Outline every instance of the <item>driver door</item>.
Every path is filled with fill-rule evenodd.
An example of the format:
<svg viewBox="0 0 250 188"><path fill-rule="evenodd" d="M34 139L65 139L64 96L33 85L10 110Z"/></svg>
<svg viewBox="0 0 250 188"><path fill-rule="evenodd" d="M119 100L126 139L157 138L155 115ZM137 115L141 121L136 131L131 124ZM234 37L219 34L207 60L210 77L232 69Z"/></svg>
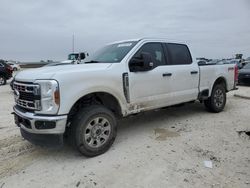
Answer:
<svg viewBox="0 0 250 188"><path fill-rule="evenodd" d="M132 58L140 58L141 53L145 53L150 54L153 62L153 66L151 70L144 71L141 69L135 72L131 71L129 73L129 86L130 102L133 110L140 110L153 109L158 107L162 107L168 105L171 101L170 77L172 77L168 75L168 69L162 43L151 42L149 43L143 44L141 48L136 52Z"/></svg>

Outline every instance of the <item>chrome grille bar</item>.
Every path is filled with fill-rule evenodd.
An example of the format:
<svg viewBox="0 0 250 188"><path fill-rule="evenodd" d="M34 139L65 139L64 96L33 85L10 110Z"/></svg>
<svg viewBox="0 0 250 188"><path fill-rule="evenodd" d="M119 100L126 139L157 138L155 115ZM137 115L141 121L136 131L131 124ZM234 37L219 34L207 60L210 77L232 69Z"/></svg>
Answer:
<svg viewBox="0 0 250 188"><path fill-rule="evenodd" d="M17 100L16 101L17 105L21 106L22 107L34 110L38 110L40 105L38 104L40 104L39 101L34 101L36 102L24 100L19 99Z"/></svg>
<svg viewBox="0 0 250 188"><path fill-rule="evenodd" d="M29 93L33 93L37 95L39 94L39 90L40 88L38 84L27 84L18 82L14 82L14 89L18 89L16 90L21 91Z"/></svg>
<svg viewBox="0 0 250 188"><path fill-rule="evenodd" d="M16 80L13 84L15 99L15 101L17 105L26 109L35 110L41 110L41 101L37 99L40 99L40 88L38 84L16 82Z"/></svg>

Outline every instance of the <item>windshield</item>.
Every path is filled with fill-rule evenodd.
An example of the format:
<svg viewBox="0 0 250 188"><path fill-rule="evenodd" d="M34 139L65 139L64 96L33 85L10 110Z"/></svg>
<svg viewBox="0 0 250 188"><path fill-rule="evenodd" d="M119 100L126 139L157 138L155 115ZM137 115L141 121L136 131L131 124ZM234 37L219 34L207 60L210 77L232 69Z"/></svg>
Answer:
<svg viewBox="0 0 250 188"><path fill-rule="evenodd" d="M250 63L246 64L243 68L244 69L250 69Z"/></svg>
<svg viewBox="0 0 250 188"><path fill-rule="evenodd" d="M69 54L68 56L68 60L77 60L79 56L79 54Z"/></svg>
<svg viewBox="0 0 250 188"><path fill-rule="evenodd" d="M85 63L99 63L97 62L106 63L111 63L120 62L135 45L138 42L134 41L129 41L125 42L112 44L105 46L99 50L91 56L90 56L86 59Z"/></svg>

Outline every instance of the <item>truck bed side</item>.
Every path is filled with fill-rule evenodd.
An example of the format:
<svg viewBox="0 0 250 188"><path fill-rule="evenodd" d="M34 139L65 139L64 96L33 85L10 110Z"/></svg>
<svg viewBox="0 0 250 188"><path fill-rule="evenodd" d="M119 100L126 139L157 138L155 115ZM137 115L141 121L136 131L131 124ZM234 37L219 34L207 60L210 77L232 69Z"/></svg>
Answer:
<svg viewBox="0 0 250 188"><path fill-rule="evenodd" d="M199 85L200 91L207 90L208 88L210 97L212 90L214 84L217 79L224 79L224 80L226 84L226 90L229 91L233 89L234 89L234 73L235 65L233 64L220 64L218 65L205 65L199 66L200 72L200 83Z"/></svg>

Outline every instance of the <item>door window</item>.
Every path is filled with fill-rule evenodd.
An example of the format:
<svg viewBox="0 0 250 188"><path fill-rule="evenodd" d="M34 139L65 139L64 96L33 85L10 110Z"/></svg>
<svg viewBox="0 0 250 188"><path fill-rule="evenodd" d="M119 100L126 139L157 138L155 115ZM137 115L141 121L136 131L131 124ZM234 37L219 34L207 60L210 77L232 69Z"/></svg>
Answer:
<svg viewBox="0 0 250 188"><path fill-rule="evenodd" d="M162 44L160 43L147 43L145 44L144 44L134 56L134 58L139 58L141 57L141 53L149 53L151 55L153 63L154 63L154 67L160 66L162 65L166 65L166 62L163 50Z"/></svg>
<svg viewBox="0 0 250 188"><path fill-rule="evenodd" d="M186 45L180 44L168 43L167 46L168 52L171 60L171 64L173 65L190 64L192 63L192 59L188 48Z"/></svg>

